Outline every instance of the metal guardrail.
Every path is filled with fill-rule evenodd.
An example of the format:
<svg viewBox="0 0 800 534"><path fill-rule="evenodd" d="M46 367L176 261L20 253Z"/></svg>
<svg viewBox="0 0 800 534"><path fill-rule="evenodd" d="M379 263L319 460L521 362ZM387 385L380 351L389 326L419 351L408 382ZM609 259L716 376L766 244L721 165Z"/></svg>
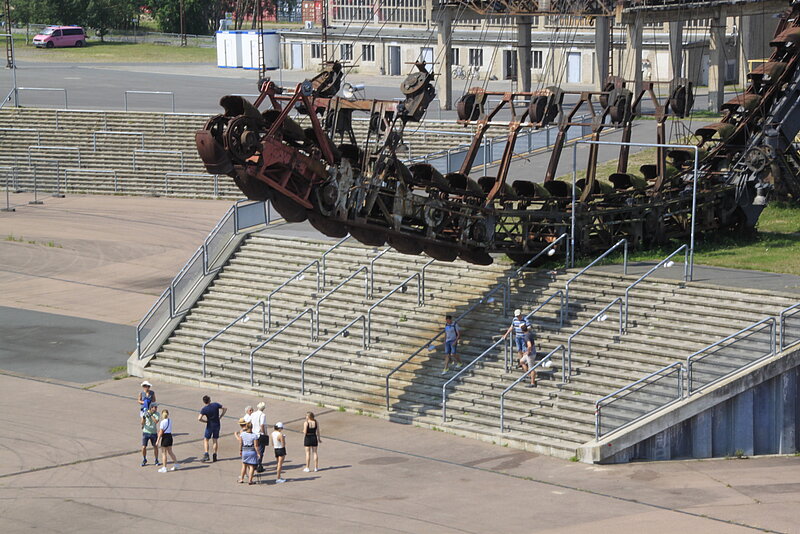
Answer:
<svg viewBox="0 0 800 534"><path fill-rule="evenodd" d="M552 256L555 252L555 246L562 240L566 240L569 234L563 233L563 234L522 265L512 274L507 277L506 284L506 290L504 296L504 313L507 314L510 302L510 292L511 280L518 278L523 271L530 265L545 254ZM563 316L562 318L562 325L563 323Z"/></svg>
<svg viewBox="0 0 800 534"><path fill-rule="evenodd" d="M28 166L30 167L32 164L31 154L31 150L35 149L38 150L57 150L70 151L77 152L77 157L78 167L82 167L81 160L81 152L80 147L61 146L51 145L29 145L28 148Z"/></svg>
<svg viewBox="0 0 800 534"><path fill-rule="evenodd" d="M268 344L275 338L282 333L308 313L310 313L310 325L309 329L311 342L315 341L315 334L314 330L315 326L315 313L313 308L308 308L298 314L280 329L250 351L249 355L250 369L250 385L254 387L254 356L257 351L260 350Z"/></svg>
<svg viewBox="0 0 800 534"><path fill-rule="evenodd" d="M137 94L160 95L169 95L171 98L171 111L175 113L175 97L174 92L164 91L149 91L129 90L124 91L124 107L125 111L128 111L128 94Z"/></svg>
<svg viewBox="0 0 800 534"><path fill-rule="evenodd" d="M320 259L322 272L322 290L326 287L327 283L326 276L326 260L327 256L340 246L351 238L349 234L343 238L323 253Z"/></svg>
<svg viewBox="0 0 800 534"><path fill-rule="evenodd" d="M237 201L226 213L214 227L198 249L186 263L138 324L136 330L136 345L138 358L142 359L152 354L149 349L171 320L185 314L187 310L179 310L177 306L185 300L203 279L217 272L222 265L216 265L225 249L239 233L254 226L262 224L267 225L271 223L269 204L264 202ZM178 290L185 294L184 298L175 298Z"/></svg>
<svg viewBox="0 0 800 534"><path fill-rule="evenodd" d="M705 348L690 355L686 360L687 376L687 397L725 378L730 375L776 354L776 344L777 322L774 317L767 317ZM695 387L696 375L699 371L695 368L704 360L715 355L717 367L721 358L731 358L737 360L750 360L741 365L737 365L733 370L722 374L716 374L709 380L704 380ZM751 346L743 350L735 346L749 339L751 344L762 345L766 341L767 350L752 357L755 349ZM762 331L764 324L768 326L769 331L767 340L753 340L751 338ZM735 348L737 352L733 354L727 353Z"/></svg>
<svg viewBox="0 0 800 534"><path fill-rule="evenodd" d="M390 251L393 247L388 247L374 257L372 259L370 262L370 269L369 294L372 295L374 294L374 270L375 270L374 266L378 259L379 259Z"/></svg>
<svg viewBox="0 0 800 534"><path fill-rule="evenodd" d="M41 138L41 134L39 129L33 128L4 127L0 127L0 132L18 132L35 133L37 138L37 145L42 145Z"/></svg>
<svg viewBox="0 0 800 534"><path fill-rule="evenodd" d="M184 155L183 151L179 150L172 150L150 149L134 149L132 152L132 167L135 172L137 169L137 164L136 157L137 153L140 154L176 154L180 156L180 166L181 172L185 172L185 162Z"/></svg>
<svg viewBox="0 0 800 534"><path fill-rule="evenodd" d="M307 264L307 265L296 272L280 285L271 292L270 293L267 298L267 314L268 318L267 325L267 333L271 328L272 324L271 317L271 301L273 296L279 292L290 283L295 280L304 280L304 273L313 266L316 266L316 284L317 292L319 292L321 288L320 283L321 270L320 269L320 260L313 260Z"/></svg>
<svg viewBox="0 0 800 534"><path fill-rule="evenodd" d="M92 132L93 144L93 151L96 152L97 150L97 135L108 135L139 136L141 149L144 149L144 133L140 132L117 131L111 130L98 130Z"/></svg>
<svg viewBox="0 0 800 534"><path fill-rule="evenodd" d="M442 389L442 423L446 422L447 389L450 384L461 377L465 372L473 367L499 345L505 341L504 339L500 339L495 342L481 354L471 362L465 366L450 379L443 384Z"/></svg>
<svg viewBox="0 0 800 534"><path fill-rule="evenodd" d="M362 321L362 348L366 350L367 346L366 333L366 317L362 314L357 317L332 336L316 349L306 356L301 362L301 395L305 395L305 366L306 362L335 339L340 336L347 337L350 329L357 321Z"/></svg>
<svg viewBox="0 0 800 534"><path fill-rule="evenodd" d="M26 87L16 87L17 94L22 91L41 91L50 92L54 91L63 92L64 98L64 109L68 109L68 101L67 90L64 88L48 88ZM18 95L18 100L16 104L19 107L19 100L21 100Z"/></svg>
<svg viewBox="0 0 800 534"><path fill-rule="evenodd" d="M319 337L320 317L319 309L322 302L323 302L357 276L363 271L365 279L364 282L365 300L370 298L371 294L369 284L369 278L370 272L368 266L361 266L349 276L315 302L315 310L317 318L316 327L316 336Z"/></svg>
<svg viewBox="0 0 800 534"><path fill-rule="evenodd" d="M563 359L563 354L565 349L563 345L559 345L533 366L525 373L517 379L502 392L500 396L500 431L505 433L504 416L504 407L505 395L518 384L526 378L537 369L544 366L545 362L549 362L554 354L560 349L562 352L562 361Z"/></svg>
<svg viewBox="0 0 800 534"><path fill-rule="evenodd" d="M261 305L262 311L262 335L266 335L266 316L265 303L263 300L259 300L245 312L241 314L235 319L204 342L201 349L202 359L202 375L204 379L206 376L206 366L207 346L226 332L235 325L240 322L244 324L249 321L249 316L248 314Z"/></svg>
<svg viewBox="0 0 800 534"><path fill-rule="evenodd" d="M615 244L594 260L588 265L568 280L565 285L565 299L564 306L562 309L562 315L564 315L568 312L570 296L569 286L574 281L581 276L596 264L602 260L621 245L624 245L623 268L623 274L627 274L628 246L627 239L622 239Z"/></svg>
<svg viewBox="0 0 800 534"><path fill-rule="evenodd" d="M598 440L602 436L615 432L683 398L683 379L684 371L682 362L674 362L596 401L595 406L595 439ZM656 385L663 390L664 386L659 385L660 381L675 377L677 375L677 381L674 398L651 409L647 409L645 399L636 399L637 393L651 397L660 396L653 390ZM633 400L624 408L619 409L625 411L631 415L620 417L626 420L622 424L614 426L604 433L602 426L602 414L604 409L629 398Z"/></svg>
<svg viewBox="0 0 800 534"><path fill-rule="evenodd" d="M68 192L68 176L70 172L77 173L83 173L111 175L113 176L114 190L115 193L119 191L117 170L74 168L66 168L63 170L64 182L64 193Z"/></svg>
<svg viewBox="0 0 800 534"><path fill-rule="evenodd" d="M417 296L418 306L424 305L424 270L413 274L408 277L371 306L370 307L367 312L367 346L369 347L372 342L371 331L371 315L374 309L379 306L395 293L399 291L403 293L407 292L407 285L412 279L417 278Z"/></svg>
<svg viewBox="0 0 800 534"><path fill-rule="evenodd" d="M219 195L219 175L216 174L212 175L199 173L183 172L165 172L164 177L164 194L169 195L169 177L182 178L202 178L203 180L208 179L210 175L213 179L213 194L216 199Z"/></svg>
<svg viewBox="0 0 800 534"><path fill-rule="evenodd" d="M794 318L800 311L800 302L782 310L779 315L779 342L778 347L781 352L787 348L792 346L800 342L800 322L787 327L787 323ZM789 329L794 334L786 334Z"/></svg>
<svg viewBox="0 0 800 534"><path fill-rule="evenodd" d="M625 291L624 320L624 332L627 333L628 329L629 307L630 291L637 285L644 280L662 266L666 267L670 267L674 264L671 259L682 250L684 250L684 281L688 281L689 271L688 273L689 265L688 256L689 250L688 245L684 244L665 258L634 282L627 287Z"/></svg>
<svg viewBox="0 0 800 534"><path fill-rule="evenodd" d="M385 387L386 409L390 410L389 381L392 376L410 361L424 350L429 348L431 344L444 334L444 331L442 330L430 339L423 345L387 374L385 378ZM490 303L494 301L492 295L496 292L506 287L502 283L494 287L494 288L454 319L454 324L456 324L480 305L487 302Z"/></svg>
<svg viewBox="0 0 800 534"><path fill-rule="evenodd" d="M5 184L6 194L6 207L1 209L0 211L5 212L12 212L16 210L10 205L10 195L9 197L10 189L10 180L14 180L15 168L11 166L0 166L0 171L7 171L6 176Z"/></svg>
<svg viewBox="0 0 800 534"><path fill-rule="evenodd" d="M619 306L618 332L621 337L623 334L623 301L622 297L617 297L593 316L590 320L585 323L569 336L567 343L567 354L566 369L562 369L563 378L565 383L570 381L572 373L572 340L596 320L601 322L607 320L607 311L617 303Z"/></svg>

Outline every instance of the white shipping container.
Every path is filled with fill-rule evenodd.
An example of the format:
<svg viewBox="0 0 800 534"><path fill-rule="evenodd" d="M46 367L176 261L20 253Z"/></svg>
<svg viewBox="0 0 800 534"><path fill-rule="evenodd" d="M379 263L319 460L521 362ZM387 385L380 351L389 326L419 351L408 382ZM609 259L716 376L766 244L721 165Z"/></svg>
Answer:
<svg viewBox="0 0 800 534"><path fill-rule="evenodd" d="M245 31L216 31L217 49L217 65L221 68L240 68L243 66L242 47L242 35Z"/></svg>

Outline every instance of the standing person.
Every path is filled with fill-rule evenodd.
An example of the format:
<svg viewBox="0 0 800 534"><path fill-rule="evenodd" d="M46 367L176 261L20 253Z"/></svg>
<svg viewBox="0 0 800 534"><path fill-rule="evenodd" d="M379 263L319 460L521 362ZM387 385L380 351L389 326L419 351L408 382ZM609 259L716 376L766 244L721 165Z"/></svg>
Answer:
<svg viewBox="0 0 800 534"><path fill-rule="evenodd" d="M266 446L269 444L268 427L266 421L266 416L264 412L265 406L265 402L259 402L256 407L258 409L252 413L250 420L253 426L252 431L257 437L257 446L259 450L259 461L256 470L260 473L264 471L263 464L264 454Z"/></svg>
<svg viewBox="0 0 800 534"><path fill-rule="evenodd" d="M535 333L524 324L521 328L525 336L525 343L526 343L524 356L519 360L519 364L523 369L526 372L535 365L536 352L535 339ZM530 383L528 387L536 387L536 373L534 370L530 375Z"/></svg>
<svg viewBox="0 0 800 534"><path fill-rule="evenodd" d="M244 419L246 423L247 422L251 422L251 418L253 413L253 407L248 405L245 409L245 414L242 419Z"/></svg>
<svg viewBox="0 0 800 534"><path fill-rule="evenodd" d="M157 443L162 449L163 465L158 471L165 474L168 470L168 456L172 459L174 466L169 470L172 471L178 470L180 467L172 450L173 441L172 426L172 422L169 416L168 410L164 409L161 413L161 419L159 423L159 427Z"/></svg>
<svg viewBox="0 0 800 534"><path fill-rule="evenodd" d="M154 462L156 466L160 466L159 458L159 454L157 442L158 438L158 431L159 415L157 411L157 404L151 403L147 411L141 413L142 439L142 458L141 466L147 466L147 460L146 452L148 443L151 443L154 451Z"/></svg>
<svg viewBox="0 0 800 534"><path fill-rule="evenodd" d="M237 481L243 483L246 472L248 476L248 485L254 485L253 478L256 465L260 463L261 457L257 449L256 444L257 436L252 431L252 423L240 418L241 433L236 431L235 435L240 444L240 448L242 461L242 467L240 475Z"/></svg>
<svg viewBox="0 0 800 534"><path fill-rule="evenodd" d="M282 432L284 426L282 422L276 422L272 436L275 457L277 461L276 478L276 484L285 482L286 480L282 478L282 466L286 455L285 438L284 434Z"/></svg>
<svg viewBox="0 0 800 534"><path fill-rule="evenodd" d="M141 414L144 415L147 411L150 405L156 403L156 395L152 389L152 385L147 381L143 381L141 384L142 390L139 394L138 398L138 402L140 409Z"/></svg>
<svg viewBox="0 0 800 534"><path fill-rule="evenodd" d="M306 467L302 470L305 472L310 472L310 462L312 455L314 462L314 472L318 472L318 458L317 449L318 445L321 441L319 427L312 412L307 412L303 428L304 440L304 444L306 456Z"/></svg>
<svg viewBox="0 0 800 534"><path fill-rule="evenodd" d="M530 329L530 325L527 320L522 315L521 309L516 309L514 313L514 318L510 326L502 337L504 340L513 331L515 335L514 339L518 354L518 360L521 360L526 351L527 345L526 336L522 329L523 325Z"/></svg>
<svg viewBox="0 0 800 534"><path fill-rule="evenodd" d="M204 453L202 461L209 462L209 440L213 440L213 459L210 461L217 462L218 442L221 426L220 419L225 415L227 408L223 407L220 403L212 402L210 397L206 395L203 400L205 406L201 409L198 421L207 423L204 435Z"/></svg>
<svg viewBox="0 0 800 534"><path fill-rule="evenodd" d="M441 374L446 374L448 370L451 357L456 362L455 365L456 369L461 368L462 364L460 358L457 354L457 345L460 338L460 328L452 321L452 316L448 315L446 317L446 323L444 327L445 336L444 347L445 345L444 351L445 355L444 360L444 368Z"/></svg>

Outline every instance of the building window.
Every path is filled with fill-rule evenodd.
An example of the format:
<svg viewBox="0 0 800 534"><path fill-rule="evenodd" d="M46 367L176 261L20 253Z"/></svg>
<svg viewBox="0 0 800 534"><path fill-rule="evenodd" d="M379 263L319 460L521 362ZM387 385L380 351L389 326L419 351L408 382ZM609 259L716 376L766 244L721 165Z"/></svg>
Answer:
<svg viewBox="0 0 800 534"><path fill-rule="evenodd" d="M460 65L460 50L457 48L452 48L451 51L452 52L451 59L451 64L454 65Z"/></svg>
<svg viewBox="0 0 800 534"><path fill-rule="evenodd" d="M422 47L420 51L420 55L419 60L429 65L433 64L434 56L434 51L432 47Z"/></svg>
<svg viewBox="0 0 800 534"><path fill-rule="evenodd" d="M375 52L374 45L362 45L362 55L363 61L370 62L375 62Z"/></svg>
<svg viewBox="0 0 800 534"><path fill-rule="evenodd" d="M311 58L314 59L321 59L321 44L311 44Z"/></svg>
<svg viewBox="0 0 800 534"><path fill-rule="evenodd" d="M532 51L532 69L543 69L543 51Z"/></svg>
<svg viewBox="0 0 800 534"><path fill-rule="evenodd" d="M341 44L341 61L351 61L353 58L353 44Z"/></svg>
<svg viewBox="0 0 800 534"><path fill-rule="evenodd" d="M479 49L471 48L469 51L469 66L483 66L483 49Z"/></svg>

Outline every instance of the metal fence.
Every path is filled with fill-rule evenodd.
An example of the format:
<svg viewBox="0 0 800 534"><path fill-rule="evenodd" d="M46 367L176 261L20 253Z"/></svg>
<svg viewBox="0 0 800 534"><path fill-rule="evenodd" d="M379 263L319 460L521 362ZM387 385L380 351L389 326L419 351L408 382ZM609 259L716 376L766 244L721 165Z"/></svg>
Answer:
<svg viewBox="0 0 800 534"><path fill-rule="evenodd" d="M779 318L779 350L782 351L800 342L800 302L781 311Z"/></svg>
<svg viewBox="0 0 800 534"><path fill-rule="evenodd" d="M231 242L240 234L257 226L269 224L271 220L271 212L269 203L240 201L231 207L210 233L201 246L191 257L139 323L136 330L136 342L138 358L141 359L154 353L158 348L155 343L170 321L185 314L191 304L190 298L201 284L220 269L225 260L222 254Z"/></svg>

